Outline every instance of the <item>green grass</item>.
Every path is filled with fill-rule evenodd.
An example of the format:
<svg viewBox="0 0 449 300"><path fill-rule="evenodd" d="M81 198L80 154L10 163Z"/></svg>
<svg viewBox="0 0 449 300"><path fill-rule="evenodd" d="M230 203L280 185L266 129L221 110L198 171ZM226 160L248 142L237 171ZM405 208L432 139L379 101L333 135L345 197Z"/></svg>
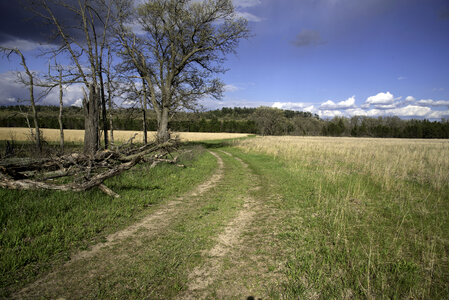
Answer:
<svg viewBox="0 0 449 300"><path fill-rule="evenodd" d="M215 187L201 196L187 199L182 201L193 201L193 205L181 204L182 209L170 225L157 234L153 235L142 232L138 239L130 239L112 247L95 259L76 261L60 274L56 275L59 283L48 286L44 284L38 286L40 297L52 298L64 296L76 298L115 299L140 299L144 298L159 299L169 299L174 297L181 291L185 290L189 280L188 276L192 269L202 263L205 258L202 254L213 247L216 243L215 237L236 214L243 204L242 196L245 192L246 187L250 184L245 171L241 169L240 163L225 155L221 155L225 162L224 179ZM208 154L200 160L208 166L215 166L215 163L210 161L211 155Z"/></svg>
<svg viewBox="0 0 449 300"><path fill-rule="evenodd" d="M172 165L160 165L150 171L148 165L140 165L121 175L105 182L107 186L122 196L118 199L111 198L96 190L79 193L44 191L20 191L0 190L0 297L6 296L10 291L25 284L52 267L69 258L70 254L103 240L106 235L126 226L145 214L149 213L165 199L182 194L206 179L216 167L215 158L201 150L200 153L182 161L188 168L182 169Z"/></svg>
<svg viewBox="0 0 449 300"><path fill-rule="evenodd" d="M105 276L95 276L94 281L100 285L96 290L96 297L107 299L115 298L138 299L146 298L155 299L172 299L185 289L189 280L188 275L195 267L201 265L205 258L202 254L213 247L216 242L214 238L237 212L241 207L243 201L241 195L245 194L245 188L249 183L245 173L241 169L239 163L225 155L220 155L225 162L225 178L213 189L197 199L195 207L184 211L182 217L177 218L161 235L142 238L142 247L132 246L133 256L114 263L114 272ZM119 272L122 276L114 276L115 272Z"/></svg>
<svg viewBox="0 0 449 300"><path fill-rule="evenodd" d="M288 249L284 264L286 280L272 297L295 298L426 298L437 299L446 298L449 294L449 265L448 261L449 239L449 193L447 189L438 191L429 186L405 182L397 182L388 190L383 189L376 179L366 175L352 173L350 168L346 173L335 178L324 170L313 166L299 165L261 154L251 153L241 153L234 151L245 160L264 181L265 194L278 195L270 201L279 217L277 226L279 247Z"/></svg>
<svg viewBox="0 0 449 300"><path fill-rule="evenodd" d="M305 161L300 156L292 162L281 158L253 152L247 153L229 146L233 142L209 141L203 145L218 153L225 163L224 177L217 186L200 196L182 200L181 209L171 223L156 234L141 232L139 236L115 245L94 259L76 261L61 273L59 285L39 286L41 297L103 298L162 299L179 297L187 288L191 271L206 262L208 252L216 243L216 238L241 209L246 195L257 200L257 214L247 225L238 244L222 259L222 269L208 289L209 297L219 297L221 291L232 288L234 282L244 282L266 292L269 298L295 299L314 298L328 299L355 298L412 298L443 299L449 296L449 189L435 189L432 185L397 179L385 187L382 181L343 162L338 164L338 177L333 171ZM217 166L215 158L205 151L184 162L188 168L182 169L169 165L161 165L150 171L145 164L107 182L108 186L121 195L121 199L112 199L97 191L78 193L0 191L1 250L0 254L2 297L60 265L73 253L99 242L108 234L116 231L155 211L166 199L183 194L207 178ZM218 151L223 149L245 161L250 166L248 171L235 159Z"/></svg>

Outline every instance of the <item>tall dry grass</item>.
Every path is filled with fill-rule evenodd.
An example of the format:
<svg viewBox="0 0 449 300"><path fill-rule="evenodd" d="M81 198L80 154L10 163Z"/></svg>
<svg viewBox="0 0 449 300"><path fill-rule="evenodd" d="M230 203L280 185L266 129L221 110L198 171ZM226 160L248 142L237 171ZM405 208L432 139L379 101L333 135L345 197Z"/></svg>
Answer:
<svg viewBox="0 0 449 300"><path fill-rule="evenodd" d="M260 152L269 156L259 156L253 166L259 172L268 176L267 187L271 194L279 195L273 205L282 223L278 230L284 249L293 249L285 265L286 282L283 291L285 299L378 299L448 299L449 265L448 260L449 238L449 188L448 184L449 164L449 140L379 139L363 138L295 137L261 137L234 142L236 146L244 150L248 157ZM273 156L279 163L273 163Z"/></svg>
<svg viewBox="0 0 449 300"><path fill-rule="evenodd" d="M196 132L175 132L174 135L178 136L183 141L195 141L210 140L225 139L246 137L249 134L233 133L218 133ZM28 128L14 128L0 127L0 140L9 140L13 139L17 141L29 141L30 131ZM131 138L136 132L137 134L135 141L138 142L143 141L143 133L140 131L132 131L114 130L114 138L116 142L125 142ZM64 132L65 142L82 142L84 138L84 130L72 130L66 129ZM59 129L42 129L43 136L46 141L59 141ZM154 139L156 135L156 132L148 132L149 139Z"/></svg>
<svg viewBox="0 0 449 300"><path fill-rule="evenodd" d="M427 184L439 189L449 186L449 140L394 139L360 138L307 137L259 137L254 139L244 140L237 143L238 147L246 151L257 151L286 159L295 164L310 167L323 168L329 173L330 177L335 176L342 172L352 172L365 173L378 180L387 188L399 182L409 181Z"/></svg>

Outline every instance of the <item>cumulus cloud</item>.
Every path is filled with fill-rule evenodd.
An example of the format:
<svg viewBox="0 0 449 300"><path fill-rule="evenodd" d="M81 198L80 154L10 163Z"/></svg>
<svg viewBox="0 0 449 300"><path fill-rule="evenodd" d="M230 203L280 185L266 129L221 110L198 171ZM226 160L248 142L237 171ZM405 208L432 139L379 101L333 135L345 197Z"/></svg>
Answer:
<svg viewBox="0 0 449 300"><path fill-rule="evenodd" d="M449 110L445 111L433 111L426 116L426 117L430 119L434 119L449 118Z"/></svg>
<svg viewBox="0 0 449 300"><path fill-rule="evenodd" d="M335 117L344 116L344 113L338 110L319 110L317 114L322 118L331 118Z"/></svg>
<svg viewBox="0 0 449 300"><path fill-rule="evenodd" d="M407 102L414 102L417 100L412 96L407 96L405 100Z"/></svg>
<svg viewBox="0 0 449 300"><path fill-rule="evenodd" d="M354 108L355 106L355 96L352 96L346 100L335 103L331 100L329 100L325 102L320 105L320 109L331 110L345 109Z"/></svg>
<svg viewBox="0 0 449 300"><path fill-rule="evenodd" d="M0 105L11 105L19 103L19 101L29 101L29 91L22 83L17 82L17 72L10 71L0 74ZM74 84L69 86L64 86L64 97L63 99L64 105L71 105L79 99L83 97L83 84ZM35 96L38 101L38 104L47 105L59 105L59 89L55 88L42 98L38 98L44 93L44 88L39 87L35 87Z"/></svg>
<svg viewBox="0 0 449 300"><path fill-rule="evenodd" d="M365 103L367 104L374 105L383 105L392 104L395 100L394 96L389 92L384 93L382 92L381 92L377 94L378 95L368 97Z"/></svg>
<svg viewBox="0 0 449 300"><path fill-rule="evenodd" d="M303 29L296 37L296 39L291 43L294 45L298 47L313 46L321 45L326 43L321 37L320 33L317 31L313 30Z"/></svg>
<svg viewBox="0 0 449 300"><path fill-rule="evenodd" d="M272 106L273 108L277 108L287 110L292 110L303 111L314 112L315 110L314 106L306 103L298 102L274 102Z"/></svg>
<svg viewBox="0 0 449 300"><path fill-rule="evenodd" d="M80 98L76 100L71 106L77 107L81 107L83 106L83 102L81 98Z"/></svg>
<svg viewBox="0 0 449 300"><path fill-rule="evenodd" d="M437 100L427 99L423 99L416 102L416 103L420 105L429 106L449 106L449 101L441 100L435 101Z"/></svg>
<svg viewBox="0 0 449 300"><path fill-rule="evenodd" d="M345 113L348 116L367 116L367 112L364 110L360 108L351 108L346 110Z"/></svg>
<svg viewBox="0 0 449 300"><path fill-rule="evenodd" d="M9 71L0 74L0 105L9 105L13 104L18 103L19 100L29 99L28 89L24 88L24 85L18 82L17 72ZM38 92L39 88L35 91Z"/></svg>
<svg viewBox="0 0 449 300"><path fill-rule="evenodd" d="M430 113L432 112L431 108L427 107L412 105L408 105L403 107L387 110L384 112L388 115L393 115L403 117L424 117Z"/></svg>

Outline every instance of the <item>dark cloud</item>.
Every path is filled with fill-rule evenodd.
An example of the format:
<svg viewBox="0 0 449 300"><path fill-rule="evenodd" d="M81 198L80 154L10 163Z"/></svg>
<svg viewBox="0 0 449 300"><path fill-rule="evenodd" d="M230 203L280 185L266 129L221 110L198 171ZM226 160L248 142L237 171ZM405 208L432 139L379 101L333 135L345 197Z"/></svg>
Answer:
<svg viewBox="0 0 449 300"><path fill-rule="evenodd" d="M447 6L446 8L442 8L439 12L439 18L445 20L449 19L449 9Z"/></svg>
<svg viewBox="0 0 449 300"><path fill-rule="evenodd" d="M54 39L55 35L55 26L49 23L34 13L33 9L47 14L42 8L37 5L32 6L31 2L37 3L40 1L22 0L0 0L0 45L11 41L22 40L30 41L43 44L47 43L54 44L59 43ZM79 17L70 10L59 5L53 4L58 1L47 1L56 17L66 32L75 39L82 40L85 34L78 29L81 21ZM64 3L69 6L77 7L77 0L63 0ZM101 14L107 10L97 7L97 11ZM101 25L97 29L97 34L101 34ZM91 6L95 7L95 2L91 1ZM100 23L96 18L96 22Z"/></svg>
<svg viewBox="0 0 449 300"><path fill-rule="evenodd" d="M296 39L292 42L295 46L299 47L312 46L321 45L326 43L321 37L319 32L314 30L310 30L304 29L297 35Z"/></svg>
<svg viewBox="0 0 449 300"><path fill-rule="evenodd" d="M50 26L46 25L29 10L27 8L29 4L25 1L8 1L2 0L0 3L0 43L8 42L19 39L31 41L40 43L48 41L48 39L53 29Z"/></svg>

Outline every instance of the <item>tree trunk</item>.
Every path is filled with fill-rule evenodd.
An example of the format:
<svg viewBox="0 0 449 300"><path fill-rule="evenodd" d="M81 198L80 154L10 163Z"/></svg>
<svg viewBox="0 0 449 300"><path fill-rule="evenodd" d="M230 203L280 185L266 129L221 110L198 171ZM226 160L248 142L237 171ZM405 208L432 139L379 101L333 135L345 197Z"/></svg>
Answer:
<svg viewBox="0 0 449 300"><path fill-rule="evenodd" d="M37 149L39 154L42 152L42 146L40 132L39 124L38 120L38 116L35 105L34 92L34 80L33 75L29 69L26 63L26 60L22 53L17 49L12 50L17 53L21 58L22 62L22 66L24 67L25 71L29 78L29 89L31 106L33 114L34 123L35 129L35 136Z"/></svg>
<svg viewBox="0 0 449 300"><path fill-rule="evenodd" d="M99 128L98 99L98 89L92 83L89 87L89 95L88 99L84 102L85 120L85 125L84 148L84 152L86 155L93 156L99 148Z"/></svg>
<svg viewBox="0 0 449 300"><path fill-rule="evenodd" d="M142 87L143 91L141 103L143 118L143 126L144 144L146 144L148 143L147 134L147 127L146 110L147 104L146 106L147 96L146 90L145 83L144 79L142 79Z"/></svg>
<svg viewBox="0 0 449 300"><path fill-rule="evenodd" d="M112 112L113 108L112 98L111 81L109 73L109 69L108 72L107 85L108 93L108 97L109 115L109 122L110 138L110 142L113 146L114 144L114 136Z"/></svg>
<svg viewBox="0 0 449 300"><path fill-rule="evenodd" d="M58 119L60 130L60 148L62 154L64 151L64 134L62 117L63 113L63 96L62 77L62 69L60 69L59 72L59 114Z"/></svg>
<svg viewBox="0 0 449 300"><path fill-rule="evenodd" d="M161 111L160 121L159 123L157 135L157 142L159 143L163 143L169 140L170 138L170 134L168 130L169 108L165 107L163 107Z"/></svg>
<svg viewBox="0 0 449 300"><path fill-rule="evenodd" d="M103 129L104 133L104 137L105 149L108 149L108 126L107 117L106 102L105 95L103 78L102 71L102 57L100 54L99 59L100 63L99 64L99 77L100 85L101 97L102 117Z"/></svg>

